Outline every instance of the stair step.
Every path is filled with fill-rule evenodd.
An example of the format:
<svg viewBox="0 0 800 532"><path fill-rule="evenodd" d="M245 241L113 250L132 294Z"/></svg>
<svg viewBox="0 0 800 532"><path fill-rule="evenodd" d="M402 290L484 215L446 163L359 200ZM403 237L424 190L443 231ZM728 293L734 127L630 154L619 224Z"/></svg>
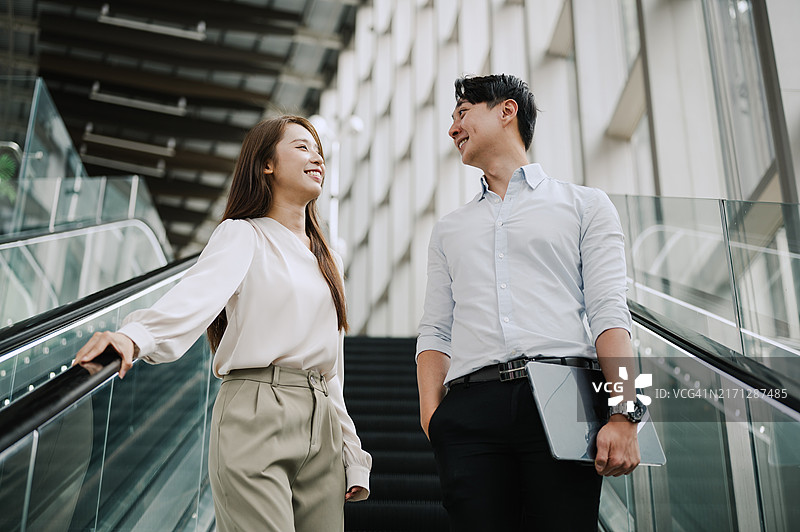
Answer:
<svg viewBox="0 0 800 532"><path fill-rule="evenodd" d="M389 338L345 337L345 400L349 411L358 429L364 448L372 454L371 495L368 501L345 505L345 527L348 532L384 532L395 531L418 532L443 532L449 529L446 514L440 503L441 491L432 450L419 425L419 408L414 355L417 341L413 338Z"/></svg>
<svg viewBox="0 0 800 532"><path fill-rule="evenodd" d="M355 424L360 430L379 431L392 432L396 433L401 432L414 432L419 430L419 415L389 415L383 414L379 415L373 414L353 414L351 411L351 416Z"/></svg>
<svg viewBox="0 0 800 532"><path fill-rule="evenodd" d="M356 413L361 414L376 414L391 415L404 414L409 415L418 414L419 410L419 404L417 400L394 400L372 399L365 398L359 399L348 398L346 403L348 411L352 414Z"/></svg>
<svg viewBox="0 0 800 532"><path fill-rule="evenodd" d="M436 474L419 475L399 474L372 474L370 480L370 500L377 501L390 499L391 500L429 500L437 502L441 500L441 490L439 478Z"/></svg>
<svg viewBox="0 0 800 532"><path fill-rule="evenodd" d="M383 473L408 473L431 474L437 471L434 457L432 450L424 451L396 451L374 450L370 453L373 459L373 471Z"/></svg>
<svg viewBox="0 0 800 532"><path fill-rule="evenodd" d="M379 386L410 388L417 390L417 384L416 373L380 372L358 373L348 369L345 379L346 387L351 387L354 385Z"/></svg>
<svg viewBox="0 0 800 532"><path fill-rule="evenodd" d="M447 514L441 504L428 501L373 501L369 500L345 505L345 526L348 531L360 531L387 532L391 531L418 532L444 532L448 530Z"/></svg>
<svg viewBox="0 0 800 532"><path fill-rule="evenodd" d="M410 400L414 400L418 398L418 392L416 387L404 386L406 387L394 387L366 385L352 386L348 384L345 385L344 395L346 400L350 398L357 399L382 399L387 400L391 399Z"/></svg>
<svg viewBox="0 0 800 532"><path fill-rule="evenodd" d="M359 436L362 442L363 447L368 451L372 449L377 449L399 451L430 451L431 447L421 428L417 424L417 430L413 432L405 432L399 433L393 432L359 431Z"/></svg>

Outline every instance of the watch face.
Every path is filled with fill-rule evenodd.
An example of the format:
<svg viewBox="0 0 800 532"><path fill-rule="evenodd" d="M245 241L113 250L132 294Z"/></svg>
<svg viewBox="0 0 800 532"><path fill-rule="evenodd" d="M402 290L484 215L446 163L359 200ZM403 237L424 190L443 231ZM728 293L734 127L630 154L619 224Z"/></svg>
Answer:
<svg viewBox="0 0 800 532"><path fill-rule="evenodd" d="M634 403L634 411L628 414L628 418L632 421L637 422L641 421L646 411L646 407L641 401L637 399Z"/></svg>

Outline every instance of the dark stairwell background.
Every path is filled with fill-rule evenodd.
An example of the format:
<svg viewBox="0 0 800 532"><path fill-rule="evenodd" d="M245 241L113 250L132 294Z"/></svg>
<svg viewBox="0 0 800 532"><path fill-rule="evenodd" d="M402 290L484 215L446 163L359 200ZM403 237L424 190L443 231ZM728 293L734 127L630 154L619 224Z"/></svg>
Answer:
<svg viewBox="0 0 800 532"><path fill-rule="evenodd" d="M415 338L391 338L347 337L345 341L345 379L344 394L347 407L355 423L364 448L372 454L371 493L369 500L345 505L345 528L347 532L405 531L410 532L444 531L448 529L446 515L441 505L441 492L432 450L419 424L419 406L416 382Z"/></svg>

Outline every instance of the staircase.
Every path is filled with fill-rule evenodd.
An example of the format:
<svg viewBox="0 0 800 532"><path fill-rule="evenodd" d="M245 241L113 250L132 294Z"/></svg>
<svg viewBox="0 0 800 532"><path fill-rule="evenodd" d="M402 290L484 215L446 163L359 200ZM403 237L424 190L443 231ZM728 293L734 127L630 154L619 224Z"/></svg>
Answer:
<svg viewBox="0 0 800 532"><path fill-rule="evenodd" d="M432 450L419 425L419 411L414 356L416 340L405 338L346 337L345 342L345 399L348 410L354 421L364 448L373 456L370 498L366 501L345 504L345 528L347 532L373 532L394 531L419 532L448 531L446 513L440 503L441 498L439 482Z"/></svg>

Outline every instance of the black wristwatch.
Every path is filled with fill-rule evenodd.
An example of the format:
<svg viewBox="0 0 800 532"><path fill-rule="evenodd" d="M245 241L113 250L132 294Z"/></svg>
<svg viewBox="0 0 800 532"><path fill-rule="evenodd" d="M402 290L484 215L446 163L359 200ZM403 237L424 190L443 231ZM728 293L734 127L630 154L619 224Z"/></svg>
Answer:
<svg viewBox="0 0 800 532"><path fill-rule="evenodd" d="M627 402L624 401L614 406L609 406L608 413L609 418L614 414L624 414L630 422L637 423L641 422L648 408L637 397L634 403L634 409L631 413L627 411Z"/></svg>

